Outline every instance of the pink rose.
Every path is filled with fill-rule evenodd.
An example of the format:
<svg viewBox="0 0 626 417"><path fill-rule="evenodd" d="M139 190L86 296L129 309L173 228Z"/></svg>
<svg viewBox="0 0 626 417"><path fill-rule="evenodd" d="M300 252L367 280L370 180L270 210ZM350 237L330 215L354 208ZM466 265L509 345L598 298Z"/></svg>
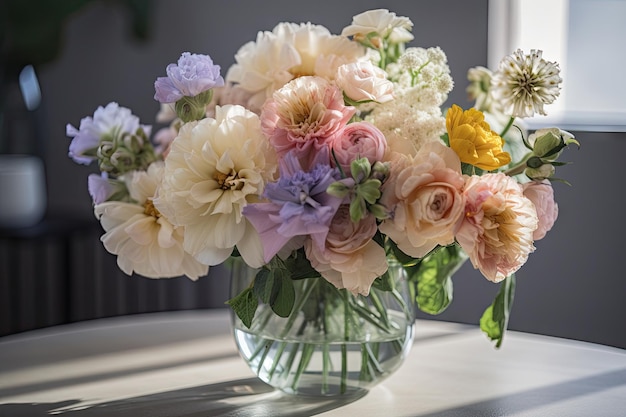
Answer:
<svg viewBox="0 0 626 417"><path fill-rule="evenodd" d="M342 91L323 78L312 76L302 76L291 81L275 92L272 97L265 104L261 113L261 120L263 132L268 138L280 157L293 150L305 169L311 168L310 164L315 154L323 147L327 146L333 135L344 127L357 110L353 107L345 106Z"/></svg>
<svg viewBox="0 0 626 417"><path fill-rule="evenodd" d="M464 190L465 200L465 213L460 219L456 232L456 239L474 265L489 281L498 282L515 272L526 262L529 254L534 251L533 236L538 224L537 213L534 205L523 193L522 186L514 179L502 173L468 177Z"/></svg>
<svg viewBox="0 0 626 417"><path fill-rule="evenodd" d="M387 144L385 136L377 127L370 123L366 122L355 122L347 125L335 135L330 143L332 149L339 164L347 175L350 171L350 165L353 160L366 157L372 165L377 161L381 161L385 154Z"/></svg>
<svg viewBox="0 0 626 417"><path fill-rule="evenodd" d="M531 200L534 205L537 212L538 222L538 227L535 231L533 237L534 241L542 239L553 226L558 216L558 206L554 199L554 194L553 189L548 180L542 181L531 181L523 184L523 192L526 197Z"/></svg>
<svg viewBox="0 0 626 417"><path fill-rule="evenodd" d="M368 216L357 223L351 222L348 205L341 205L333 219L326 240L325 247L321 249L309 239L305 243L305 252L312 266L328 281L340 289L345 288L354 294L368 295L372 284L375 279L385 273L388 267L384 249L371 239L377 231L376 219L372 216Z"/></svg>
<svg viewBox="0 0 626 417"><path fill-rule="evenodd" d="M394 215L379 226L380 231L392 239L403 252L411 256L419 258L424 256L438 245L446 245L454 242L453 230L464 209L464 200L462 194L464 179L461 173L461 165L456 153L440 142L430 142L421 147L414 157L407 156L397 157L391 160L391 175L384 188L381 203L391 210Z"/></svg>
<svg viewBox="0 0 626 417"><path fill-rule="evenodd" d="M384 103L393 100L393 83L387 79L387 73L369 61L360 61L342 65L338 69L336 79L337 84L351 100L357 101L374 101L380 103Z"/></svg>

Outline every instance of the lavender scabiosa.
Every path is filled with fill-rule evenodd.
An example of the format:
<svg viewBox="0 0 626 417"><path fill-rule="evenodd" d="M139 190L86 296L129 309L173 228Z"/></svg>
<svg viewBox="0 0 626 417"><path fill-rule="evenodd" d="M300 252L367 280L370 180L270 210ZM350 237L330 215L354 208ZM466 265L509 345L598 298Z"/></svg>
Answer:
<svg viewBox="0 0 626 417"><path fill-rule="evenodd" d="M176 64L169 64L166 69L167 77L158 77L154 84L156 92L154 98L161 103L176 103L176 114L184 121L198 120L204 117L208 105L212 97L212 88L224 86L224 80L220 73L220 65L214 65L211 56L184 52Z"/></svg>
<svg viewBox="0 0 626 417"><path fill-rule="evenodd" d="M313 242L323 247L330 224L342 200L327 193L328 186L340 178L339 170L331 167L328 163L318 161L311 170L307 172L303 171L295 154L292 150L282 159L280 169L280 178L278 182L267 184L263 196L270 201L266 203L255 203L244 207L243 214L252 224L258 232L264 244L264 258L267 263L282 249L291 242L295 244L291 249L296 249L304 243L304 236L310 235ZM296 243L291 240L297 237L303 237Z"/></svg>
<svg viewBox="0 0 626 417"><path fill-rule="evenodd" d="M139 124L139 118L131 113L129 109L119 106L116 102L111 102L105 107L98 107L93 116L82 118L79 129L77 129L69 123L66 128L67 137L73 138L69 148L69 155L76 163L88 165L94 161L97 162L101 171L115 177L134 170L144 170L157 159L149 137L152 127Z"/></svg>

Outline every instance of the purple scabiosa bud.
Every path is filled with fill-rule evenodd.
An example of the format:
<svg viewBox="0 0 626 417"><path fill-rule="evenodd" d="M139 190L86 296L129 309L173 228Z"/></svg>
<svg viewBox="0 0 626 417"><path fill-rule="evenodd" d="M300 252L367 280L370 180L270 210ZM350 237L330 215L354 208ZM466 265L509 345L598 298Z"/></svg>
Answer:
<svg viewBox="0 0 626 417"><path fill-rule="evenodd" d="M208 55L196 54L192 54L188 52L184 52L179 59L177 64L169 64L167 67L167 77L158 77L155 83L155 88L156 92L154 98L161 103L174 103L184 97L194 97L202 93L215 87L220 87L224 85L224 80L220 73L220 65L214 65L212 60Z"/></svg>

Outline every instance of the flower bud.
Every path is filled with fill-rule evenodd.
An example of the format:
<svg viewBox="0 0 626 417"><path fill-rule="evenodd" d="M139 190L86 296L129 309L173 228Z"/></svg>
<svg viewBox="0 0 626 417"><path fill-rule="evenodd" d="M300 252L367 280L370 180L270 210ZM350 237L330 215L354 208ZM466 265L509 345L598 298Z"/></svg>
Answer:
<svg viewBox="0 0 626 417"><path fill-rule="evenodd" d="M326 191L328 194L338 198L343 198L347 196L350 192L353 189L344 183L340 181L336 181L336 182L330 184L327 189Z"/></svg>
<svg viewBox="0 0 626 417"><path fill-rule="evenodd" d="M555 173L555 168L551 163L546 163L536 167L527 167L524 172L531 179L540 181L552 177Z"/></svg>
<svg viewBox="0 0 626 417"><path fill-rule="evenodd" d="M371 164L367 158L360 158L352 161L350 167L352 176L357 183L359 183L368 178L369 178L371 171Z"/></svg>
<svg viewBox="0 0 626 417"><path fill-rule="evenodd" d="M380 220L384 220L390 217L390 213L389 212L385 206L381 204L374 204L369 207L369 210L376 218Z"/></svg>
<svg viewBox="0 0 626 417"><path fill-rule="evenodd" d="M540 157L546 157L552 153L554 149L558 149L561 145L562 141L559 133L559 129L554 128L550 129L541 129L529 136L529 142L533 147L533 154L534 154ZM552 154L554 160L558 156L558 152Z"/></svg>

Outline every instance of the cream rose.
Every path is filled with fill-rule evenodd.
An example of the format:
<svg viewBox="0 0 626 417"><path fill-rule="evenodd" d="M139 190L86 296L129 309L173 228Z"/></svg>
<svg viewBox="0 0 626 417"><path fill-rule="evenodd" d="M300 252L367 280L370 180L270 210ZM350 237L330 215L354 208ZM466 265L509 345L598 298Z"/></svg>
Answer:
<svg viewBox="0 0 626 417"><path fill-rule="evenodd" d="M343 91L347 97L356 102L363 101L374 101L380 103L384 103L393 100L393 83L387 79L387 73L383 70L375 65L370 61L359 61L339 66L335 82Z"/></svg>

